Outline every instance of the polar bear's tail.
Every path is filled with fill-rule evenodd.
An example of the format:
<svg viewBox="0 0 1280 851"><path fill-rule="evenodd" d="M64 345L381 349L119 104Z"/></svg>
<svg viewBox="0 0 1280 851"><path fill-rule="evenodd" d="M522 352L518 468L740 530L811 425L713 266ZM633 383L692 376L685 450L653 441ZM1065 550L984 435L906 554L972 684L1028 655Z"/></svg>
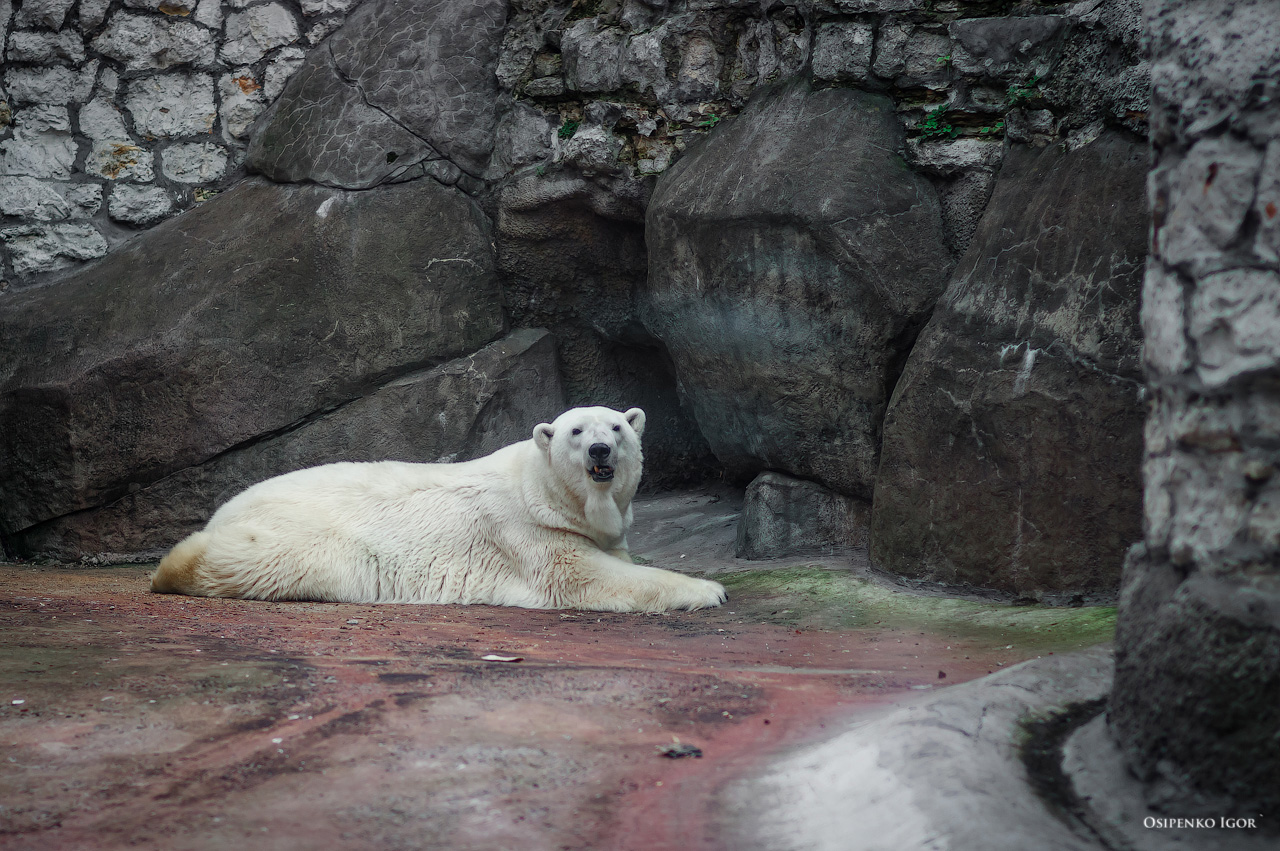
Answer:
<svg viewBox="0 0 1280 851"><path fill-rule="evenodd" d="M151 590L156 593L173 593L195 595L201 594L203 586L199 573L208 545L210 537L206 531L200 531L189 536L180 542L164 557L151 579Z"/></svg>

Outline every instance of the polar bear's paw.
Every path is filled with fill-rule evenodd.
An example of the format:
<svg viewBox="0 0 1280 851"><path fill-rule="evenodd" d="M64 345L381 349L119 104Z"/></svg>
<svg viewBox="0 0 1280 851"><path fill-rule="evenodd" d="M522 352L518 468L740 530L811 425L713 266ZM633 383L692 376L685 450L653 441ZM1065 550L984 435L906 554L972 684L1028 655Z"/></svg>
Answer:
<svg viewBox="0 0 1280 851"><path fill-rule="evenodd" d="M683 608L698 609L720 606L727 601L727 593L724 587L720 583L708 580L697 579L695 589L695 603Z"/></svg>

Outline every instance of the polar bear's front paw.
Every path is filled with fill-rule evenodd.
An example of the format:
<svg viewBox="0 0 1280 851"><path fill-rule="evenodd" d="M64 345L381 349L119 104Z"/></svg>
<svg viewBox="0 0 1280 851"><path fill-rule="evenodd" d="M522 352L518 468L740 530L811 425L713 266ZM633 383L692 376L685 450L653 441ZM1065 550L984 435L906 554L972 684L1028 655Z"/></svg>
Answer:
<svg viewBox="0 0 1280 851"><path fill-rule="evenodd" d="M678 607L692 610L720 606L727 600L727 594L724 588L720 583L708 580L691 579L692 586L687 595L688 601Z"/></svg>

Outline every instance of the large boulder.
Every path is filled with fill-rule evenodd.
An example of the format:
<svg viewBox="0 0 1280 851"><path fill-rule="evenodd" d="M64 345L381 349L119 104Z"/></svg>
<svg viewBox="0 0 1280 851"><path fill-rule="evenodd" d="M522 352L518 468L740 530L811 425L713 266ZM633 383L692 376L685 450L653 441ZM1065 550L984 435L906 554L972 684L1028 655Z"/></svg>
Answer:
<svg viewBox="0 0 1280 851"><path fill-rule="evenodd" d="M508 182L496 195L496 242L499 271L512 324L551 328L557 340L562 372L570 405L605 405L622 410L637 405L646 411L644 488L676 486L701 481L716 467L708 446L677 395L670 357L638 320L635 296L646 280L647 262L644 233L645 186L637 181L589 179L570 169L550 175L533 174Z"/></svg>
<svg viewBox="0 0 1280 851"><path fill-rule="evenodd" d="M351 194L318 186L280 186L253 179L148 232L109 256L54 285L12 293L0 316L0 530L9 535L72 512L100 506L189 466L292 428L410 372L470 354L502 334L504 322L488 221L467 195L427 180Z"/></svg>
<svg viewBox="0 0 1280 851"><path fill-rule="evenodd" d="M909 359L888 411L871 523L871 555L879 566L902 575L1023 593L1116 590L1125 549L1140 537L1143 395L1138 307L1146 245L1145 180L1147 155L1143 144L1110 132L1077 150L1014 146L1006 156L990 204L969 249Z"/></svg>
<svg viewBox="0 0 1280 851"><path fill-rule="evenodd" d="M66 515L27 529L12 539L18 551L74 558L89 554L115 561L153 558L205 523L216 508L243 489L276 475L329 462L394 460L425 463L469 460L530 436L534 424L552 420L567 407L557 367L554 338L542 329L526 329L514 332L474 354L398 378L354 400L292 428L230 449L203 462L177 471L101 506Z"/></svg>
<svg viewBox="0 0 1280 851"><path fill-rule="evenodd" d="M726 121L659 179L647 215L650 276L642 319L671 353L682 394L716 455L734 477L746 480L766 467L810 479L844 494L871 498L882 419L893 383L913 340L944 287L951 264L935 191L899 159L902 132L889 99L848 89L815 90L798 80L760 92L736 119Z"/></svg>
<svg viewBox="0 0 1280 851"><path fill-rule="evenodd" d="M484 173L493 144L498 104L496 69L507 13L507 0L397 2L393 0L370 0L353 12L340 29L308 56L275 103L257 122L248 152L248 166L277 181L311 181L353 189L430 174L452 183L463 173L477 177Z"/></svg>

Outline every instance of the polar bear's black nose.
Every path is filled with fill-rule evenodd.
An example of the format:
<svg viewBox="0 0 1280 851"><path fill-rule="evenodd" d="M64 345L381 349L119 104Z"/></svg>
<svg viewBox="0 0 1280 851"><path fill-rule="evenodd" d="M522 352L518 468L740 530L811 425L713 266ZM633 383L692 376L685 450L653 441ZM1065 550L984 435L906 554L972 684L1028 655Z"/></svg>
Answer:
<svg viewBox="0 0 1280 851"><path fill-rule="evenodd" d="M611 447L603 443L595 443L589 447L588 452L591 458L597 461L603 461L608 458L611 452Z"/></svg>

